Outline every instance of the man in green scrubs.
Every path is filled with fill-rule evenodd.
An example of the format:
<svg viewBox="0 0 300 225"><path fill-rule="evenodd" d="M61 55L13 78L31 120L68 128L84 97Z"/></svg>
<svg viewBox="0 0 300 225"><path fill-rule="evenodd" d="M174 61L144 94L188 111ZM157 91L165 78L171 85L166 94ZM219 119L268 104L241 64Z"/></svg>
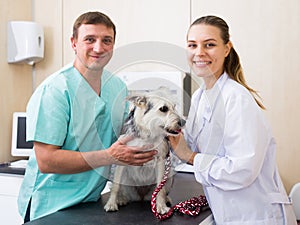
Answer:
<svg viewBox="0 0 300 225"><path fill-rule="evenodd" d="M117 77L104 70L104 66L108 63L112 56L116 33L115 26L109 17L99 12L87 12L78 17L73 26L73 34L71 38L72 47L75 53L75 59L73 63L68 65L48 77L34 92L27 106L27 141L34 141L34 153L30 156L23 183L20 192L18 200L19 211L25 222L41 217L82 202L97 201L105 187L111 164L132 165L140 166L151 160L157 152L153 151L144 151L153 146L133 147L125 146L131 138L118 139L122 125L126 116L125 98L127 94L126 85Z"/></svg>

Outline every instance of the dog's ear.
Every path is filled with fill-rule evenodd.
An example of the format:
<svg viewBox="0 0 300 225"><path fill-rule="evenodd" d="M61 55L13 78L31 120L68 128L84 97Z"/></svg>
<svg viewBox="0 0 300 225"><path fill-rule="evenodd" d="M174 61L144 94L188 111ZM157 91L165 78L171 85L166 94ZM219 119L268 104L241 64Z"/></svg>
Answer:
<svg viewBox="0 0 300 225"><path fill-rule="evenodd" d="M147 104L147 98L144 96L139 96L135 95L137 96L129 96L128 95L127 100L131 102L135 105L139 107L144 106Z"/></svg>

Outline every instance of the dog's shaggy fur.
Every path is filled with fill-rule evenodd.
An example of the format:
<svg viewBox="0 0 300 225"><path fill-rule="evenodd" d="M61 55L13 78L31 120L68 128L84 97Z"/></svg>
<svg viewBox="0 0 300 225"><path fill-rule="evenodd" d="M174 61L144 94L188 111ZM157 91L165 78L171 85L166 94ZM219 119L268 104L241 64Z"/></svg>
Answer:
<svg viewBox="0 0 300 225"><path fill-rule="evenodd" d="M125 135L135 136L133 140L127 143L127 145L134 146L139 146L151 144L158 152L157 156L152 160L142 166L116 166L113 183L109 199L104 208L107 211L118 211L118 205L126 205L129 201L150 200L155 187L162 181L165 169L165 161L169 150L169 146L165 136L172 135L177 135L185 124L185 120L180 117L175 110L175 104L171 99L172 93L167 89L163 88L156 91L141 95L130 96L128 100L133 103L133 107L125 124L124 123ZM172 184L172 176L169 176L168 182L163 189L158 193L156 206L158 213L164 214L170 210L167 204L171 202L167 196Z"/></svg>

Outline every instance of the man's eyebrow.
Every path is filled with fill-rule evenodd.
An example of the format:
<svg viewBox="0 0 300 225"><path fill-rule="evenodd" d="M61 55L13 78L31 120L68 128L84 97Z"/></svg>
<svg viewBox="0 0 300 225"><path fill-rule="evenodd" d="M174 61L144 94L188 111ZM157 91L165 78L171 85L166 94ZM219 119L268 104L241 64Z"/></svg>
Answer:
<svg viewBox="0 0 300 225"><path fill-rule="evenodd" d="M95 38L98 36L93 34L92 34L88 34L83 37L85 38L91 38L89 37ZM102 38L114 39L113 38L113 37L109 35L104 36Z"/></svg>
<svg viewBox="0 0 300 225"><path fill-rule="evenodd" d="M93 38L97 36L90 34L88 34L83 37L85 38L91 38L92 37Z"/></svg>
<svg viewBox="0 0 300 225"><path fill-rule="evenodd" d="M112 39L113 41L113 37L111 36L104 36L104 38Z"/></svg>

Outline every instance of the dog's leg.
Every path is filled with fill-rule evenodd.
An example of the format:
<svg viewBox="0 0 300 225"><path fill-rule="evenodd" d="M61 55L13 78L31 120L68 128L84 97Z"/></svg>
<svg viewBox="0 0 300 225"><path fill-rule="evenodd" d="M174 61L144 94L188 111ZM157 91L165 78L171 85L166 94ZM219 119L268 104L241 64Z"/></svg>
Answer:
<svg viewBox="0 0 300 225"><path fill-rule="evenodd" d="M118 209L118 197L121 184L120 185L122 176L124 170L124 166L116 166L115 171L112 187L111 191L110 196L105 206L104 207L105 211L117 211Z"/></svg>
<svg viewBox="0 0 300 225"><path fill-rule="evenodd" d="M170 209L167 205L166 203L170 201L169 197L168 199L167 196L167 192L165 187L163 187L160 191L157 196L156 204L157 210L158 213L163 214L167 213ZM165 169L165 164L163 159L160 159L157 166L157 185L159 185L163 178Z"/></svg>

